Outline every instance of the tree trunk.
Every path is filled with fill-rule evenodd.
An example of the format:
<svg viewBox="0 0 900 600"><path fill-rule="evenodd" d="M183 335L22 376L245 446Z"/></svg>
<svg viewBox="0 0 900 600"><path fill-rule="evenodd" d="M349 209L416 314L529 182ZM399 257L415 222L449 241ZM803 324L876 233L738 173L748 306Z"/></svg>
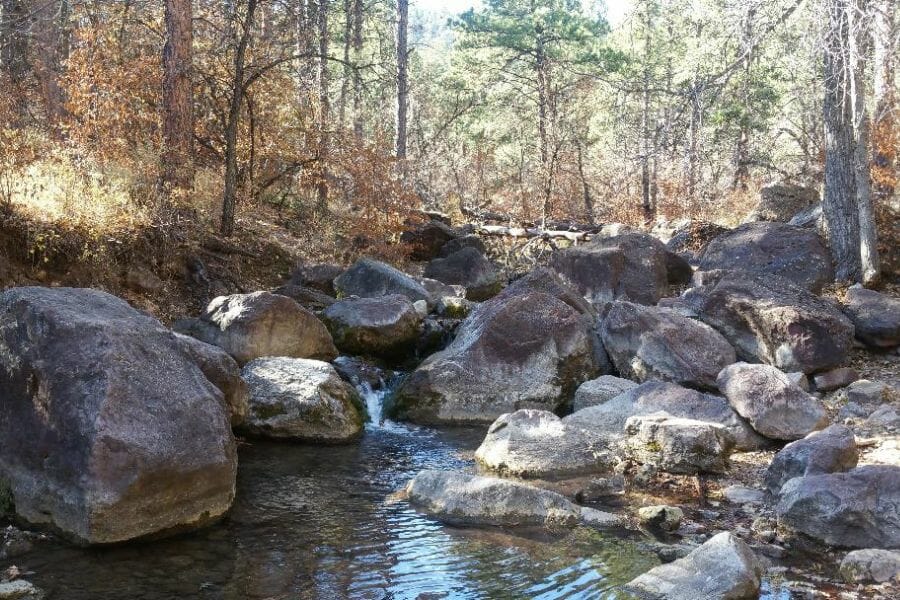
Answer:
<svg viewBox="0 0 900 600"><path fill-rule="evenodd" d="M345 126L346 122L346 109L352 75L352 70L350 60L351 43L353 22L352 4L353 0L344 0L343 5L344 15L345 19L343 37L343 74L339 99L339 123L342 130Z"/></svg>
<svg viewBox="0 0 900 600"><path fill-rule="evenodd" d="M651 127L650 123L651 117L650 93L652 38L652 18L649 3L645 3L644 10L645 23L644 56L641 113L641 134L642 140L641 165L642 212L645 223L651 223L655 217L655 208L652 202L651 195L652 188L650 163L651 159Z"/></svg>
<svg viewBox="0 0 900 600"><path fill-rule="evenodd" d="M896 128L895 62L897 54L897 37L899 33L897 27L897 0L881 0L874 13L875 23L873 28L874 46L874 94L875 108L872 133L874 200L877 205L890 201L894 194L897 181L896 148L898 142Z"/></svg>
<svg viewBox="0 0 900 600"><path fill-rule="evenodd" d="M0 50L0 68L7 77L12 88L11 92L17 95L14 105L19 120L24 120L28 112L27 97L24 92L23 88L28 70L28 38L26 30L28 16L24 0L0 0Z"/></svg>
<svg viewBox="0 0 900 600"><path fill-rule="evenodd" d="M161 186L164 198L171 198L172 194L188 192L193 184L193 134L192 49L192 0L165 0L166 40L163 51L163 142Z"/></svg>
<svg viewBox="0 0 900 600"><path fill-rule="evenodd" d="M827 16L824 53L824 72L825 178L823 201L823 211L830 245L836 269L836 278L840 281L860 281L862 273L860 253L859 216L856 192L855 167L855 148L853 132L853 112L849 80L854 68L848 61L851 31L849 17L852 0L827 0Z"/></svg>
<svg viewBox="0 0 900 600"><path fill-rule="evenodd" d="M353 0L353 122L354 136L358 144L362 142L363 136L362 103L362 90L361 64L363 45L363 0Z"/></svg>
<svg viewBox="0 0 900 600"><path fill-rule="evenodd" d="M317 185L317 210L323 214L327 208L328 190L328 171L329 149L330 142L328 133L330 112L328 64L329 41L328 28L328 0L319 0L317 17L319 53L318 76L319 98L319 175Z"/></svg>
<svg viewBox="0 0 900 600"><path fill-rule="evenodd" d="M735 169L732 188L746 190L748 186L750 155L750 137L751 133L746 112L751 109L750 86L754 42L753 33L753 26L756 16L756 8L752 6L747 8L743 21L742 36L739 50L742 54L743 62L743 79L740 84L741 101L744 113L740 116L738 136L734 154Z"/></svg>
<svg viewBox="0 0 900 600"><path fill-rule="evenodd" d="M396 133L395 154L398 159L405 159L407 155L407 136L408 104L409 85L408 78L408 0L397 0L396 60L397 64L397 90L396 123Z"/></svg>
<svg viewBox="0 0 900 600"><path fill-rule="evenodd" d="M244 72L246 52L251 37L254 15L258 0L248 0L239 40L234 54L232 93L225 133L225 177L220 232L225 236L231 236L234 230L238 180L237 151L237 138L244 92ZM237 13L232 19L237 21Z"/></svg>

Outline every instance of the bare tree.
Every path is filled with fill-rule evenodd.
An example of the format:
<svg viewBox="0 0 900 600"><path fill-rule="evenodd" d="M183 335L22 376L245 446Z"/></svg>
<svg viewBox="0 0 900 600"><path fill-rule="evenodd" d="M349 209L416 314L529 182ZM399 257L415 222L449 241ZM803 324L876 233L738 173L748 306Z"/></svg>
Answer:
<svg viewBox="0 0 900 600"><path fill-rule="evenodd" d="M897 138L896 121L895 63L898 49L897 6L896 0L881 0L875 5L873 34L874 50L874 95L875 107L872 136L874 157L874 197L876 203L886 202L893 197L897 180L896 151Z"/></svg>
<svg viewBox="0 0 900 600"><path fill-rule="evenodd" d="M329 137L328 133L330 113L328 63L329 42L328 21L328 0L319 0L317 15L319 53L318 64L319 109L319 175L317 185L317 208L321 213L327 208L328 182Z"/></svg>
<svg viewBox="0 0 900 600"><path fill-rule="evenodd" d="M407 132L409 87L408 72L408 0L397 0L396 56L397 68L396 124L395 154L398 159L405 159L407 154Z"/></svg>

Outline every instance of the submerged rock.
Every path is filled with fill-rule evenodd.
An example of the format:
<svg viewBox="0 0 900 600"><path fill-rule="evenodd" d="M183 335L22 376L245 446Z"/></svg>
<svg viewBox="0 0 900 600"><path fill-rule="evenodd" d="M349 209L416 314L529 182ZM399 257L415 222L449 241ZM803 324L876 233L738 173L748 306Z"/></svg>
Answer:
<svg viewBox="0 0 900 600"><path fill-rule="evenodd" d="M333 360L338 354L328 330L313 313L303 308L288 297L267 292L250 293L217 297L207 307L201 317L185 330L181 331L208 343L221 347L242 365L256 358L267 356L280 356L326 360Z"/></svg>
<svg viewBox="0 0 900 600"><path fill-rule="evenodd" d="M506 475L525 477L552 477L611 471L614 459L602 438L579 428L565 425L560 418L550 412L526 409L503 415L492 424L484 440L474 455L478 463L488 469Z"/></svg>
<svg viewBox="0 0 900 600"><path fill-rule="evenodd" d="M765 474L765 486L773 494L778 494L785 483L795 477L847 471L857 466L858 452L853 432L843 425L833 425L825 429L813 432L804 438L790 443L775 455Z"/></svg>
<svg viewBox="0 0 900 600"><path fill-rule="evenodd" d="M414 348L421 331L422 318L408 298L402 295L397 294L374 298L356 298L338 301L326 309L322 314L322 318L333 337L335 344L341 351L352 354L380 356L390 358L404 355Z"/></svg>
<svg viewBox="0 0 900 600"><path fill-rule="evenodd" d="M659 566L636 578L626 585L626 589L644 597L669 600L729 600L756 599L759 594L763 569L752 550L732 533L723 532L716 535L686 556L671 563Z"/></svg>
<svg viewBox="0 0 900 600"><path fill-rule="evenodd" d="M727 340L712 327L696 320L684 317L673 311L625 302L613 302L600 328L600 333L605 349L618 372L624 377L642 382L650 379L673 382L682 385L707 389L715 389L717 376L722 369L735 361L735 352Z"/></svg>
<svg viewBox="0 0 900 600"><path fill-rule="evenodd" d="M847 472L799 477L787 481L781 488L777 510L779 525L801 533L832 546L854 548L881 548L900 549L900 466L860 466Z"/></svg>
<svg viewBox="0 0 900 600"><path fill-rule="evenodd" d="M582 523L597 527L612 527L620 525L624 522L615 515L577 506L558 493L516 482L492 477L481 477L460 472L427 470L417 474L406 487L406 494L411 505L444 523L460 526L519 526L572 527Z"/></svg>
<svg viewBox="0 0 900 600"><path fill-rule="evenodd" d="M351 441L362 433L363 418L360 412L361 402L355 389L343 380L331 365L320 361L279 357L268 357L254 360L245 366L242 373L250 388L250 411L243 429L252 434L271 438L313 442L336 443Z"/></svg>
<svg viewBox="0 0 900 600"><path fill-rule="evenodd" d="M155 319L130 307L125 301L97 290L62 288L13 288L0 294L0 440L0 479L8 483L18 516L33 523L50 525L82 544L105 544L201 526L223 515L234 499L237 456L222 393L210 382L178 339Z"/></svg>
<svg viewBox="0 0 900 600"><path fill-rule="evenodd" d="M828 416L820 400L801 389L785 373L772 366L743 363L736 363L722 370L718 377L719 387L731 405L743 418L747 419L756 431L770 438L782 440L795 440L825 426Z"/></svg>

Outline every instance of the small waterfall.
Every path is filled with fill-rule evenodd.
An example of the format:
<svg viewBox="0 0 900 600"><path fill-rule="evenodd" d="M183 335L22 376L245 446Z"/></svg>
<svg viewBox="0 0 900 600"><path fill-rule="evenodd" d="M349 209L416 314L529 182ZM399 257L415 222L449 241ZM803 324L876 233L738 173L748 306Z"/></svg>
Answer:
<svg viewBox="0 0 900 600"><path fill-rule="evenodd" d="M407 427L386 419L384 415L384 401L391 394L402 378L401 374L378 367L359 358L342 356L335 360L335 365L345 378L349 380L356 389L363 401L369 418L366 429L375 430L408 431Z"/></svg>

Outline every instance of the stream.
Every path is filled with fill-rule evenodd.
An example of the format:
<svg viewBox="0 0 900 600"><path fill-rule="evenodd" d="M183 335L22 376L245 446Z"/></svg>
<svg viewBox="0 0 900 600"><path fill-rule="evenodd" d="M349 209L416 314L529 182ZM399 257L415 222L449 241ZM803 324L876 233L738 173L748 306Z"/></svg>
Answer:
<svg viewBox="0 0 900 600"><path fill-rule="evenodd" d="M563 598L627 598L617 587L660 562L635 538L617 537L582 528L563 534L448 528L412 510L409 505L392 497L419 469L473 469L472 454L484 435L484 428L429 429L380 420L383 391L374 391L364 383L361 387L372 420L359 444L330 447L251 441L240 446L236 502L227 517L215 526L170 539L89 550L51 542L39 544L31 553L16 558L15 564L52 599L70 600L277 599L312 599ZM789 597L769 592L768 597Z"/></svg>

